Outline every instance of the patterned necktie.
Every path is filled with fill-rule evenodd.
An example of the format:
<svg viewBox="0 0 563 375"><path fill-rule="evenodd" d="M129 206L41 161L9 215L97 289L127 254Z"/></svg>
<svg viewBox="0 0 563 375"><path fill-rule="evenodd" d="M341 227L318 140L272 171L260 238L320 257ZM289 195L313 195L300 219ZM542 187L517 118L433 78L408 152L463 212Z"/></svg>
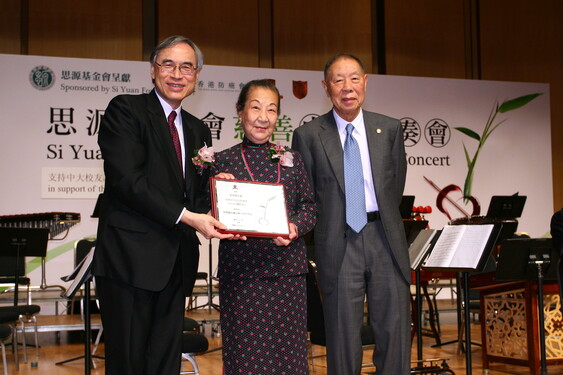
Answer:
<svg viewBox="0 0 563 375"><path fill-rule="evenodd" d="M180 168L181 170L183 166L182 159L182 154L180 142L178 132L174 123L174 121L177 115L177 111L173 111L169 114L168 119L168 123L169 129L172 139L176 152Z"/></svg>
<svg viewBox="0 0 563 375"><path fill-rule="evenodd" d="M354 127L351 123L346 126L346 137L344 145L344 170L345 186L346 208L346 223L358 234L367 223L367 217L361 157L359 146L352 134Z"/></svg>

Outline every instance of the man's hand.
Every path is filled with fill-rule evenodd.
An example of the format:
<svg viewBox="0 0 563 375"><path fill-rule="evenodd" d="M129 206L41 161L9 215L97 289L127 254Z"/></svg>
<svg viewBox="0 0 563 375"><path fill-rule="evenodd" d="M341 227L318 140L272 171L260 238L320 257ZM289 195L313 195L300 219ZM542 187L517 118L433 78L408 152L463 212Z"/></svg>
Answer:
<svg viewBox="0 0 563 375"><path fill-rule="evenodd" d="M242 239L241 236L236 236L239 238L235 238L235 235L229 234L220 233L217 229L226 229L226 226L214 218L210 215L206 214L200 214L185 210L183 216L182 214L181 222L194 228L200 233L207 239L214 238L223 239Z"/></svg>
<svg viewBox="0 0 563 375"><path fill-rule="evenodd" d="M234 180L235 176L233 174L224 172L221 172L214 176L214 178L216 178ZM226 239L235 240L239 240L246 241L248 237L238 234L236 234L231 237ZM224 226L220 227L218 228L224 229Z"/></svg>
<svg viewBox="0 0 563 375"><path fill-rule="evenodd" d="M214 176L214 178L227 179L231 180L235 179L235 176L232 174L224 172L221 172Z"/></svg>

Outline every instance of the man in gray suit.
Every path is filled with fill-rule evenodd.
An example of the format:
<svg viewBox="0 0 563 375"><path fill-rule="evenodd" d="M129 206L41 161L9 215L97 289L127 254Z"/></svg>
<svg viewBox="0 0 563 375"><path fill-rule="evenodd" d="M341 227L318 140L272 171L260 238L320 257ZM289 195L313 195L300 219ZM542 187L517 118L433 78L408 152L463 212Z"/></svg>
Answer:
<svg viewBox="0 0 563 375"><path fill-rule="evenodd" d="M360 333L364 311L364 301L367 294L370 321L376 342L373 358L378 375L405 375L410 373L410 323L409 300L410 271L406 239L399 209L406 177L406 160L401 121L378 114L362 110L368 78L359 59L351 55L336 55L327 62L324 73L323 87L334 105L332 110L295 130L292 147L302 154L318 206L318 216L314 235L315 253L323 299L327 339L328 375L361 374L362 351ZM353 191L352 175L358 173L359 191ZM348 150L360 148L355 154Z"/></svg>

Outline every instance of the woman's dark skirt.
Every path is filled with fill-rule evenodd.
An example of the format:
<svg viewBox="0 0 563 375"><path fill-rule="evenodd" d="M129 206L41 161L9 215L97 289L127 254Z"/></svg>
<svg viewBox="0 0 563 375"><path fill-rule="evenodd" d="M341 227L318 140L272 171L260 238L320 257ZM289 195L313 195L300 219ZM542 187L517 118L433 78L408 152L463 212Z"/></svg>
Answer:
<svg viewBox="0 0 563 375"><path fill-rule="evenodd" d="M306 275L297 275L287 277L256 279L221 279L220 289L221 320L224 374L277 374L281 375L300 374L308 374L307 349L307 328Z"/></svg>

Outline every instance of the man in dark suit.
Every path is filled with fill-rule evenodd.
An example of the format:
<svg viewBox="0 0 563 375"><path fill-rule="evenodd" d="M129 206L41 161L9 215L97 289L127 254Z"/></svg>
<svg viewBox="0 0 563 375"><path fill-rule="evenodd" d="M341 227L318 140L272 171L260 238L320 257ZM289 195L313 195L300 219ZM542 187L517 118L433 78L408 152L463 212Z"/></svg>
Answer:
<svg viewBox="0 0 563 375"><path fill-rule="evenodd" d="M406 178L406 158L400 121L378 114L362 110L368 78L359 59L351 55L337 55L329 60L325 66L323 86L334 106L331 111L296 129L293 136L293 147L302 154L315 194L319 211L314 236L316 260L318 267L326 323L328 375L360 374L362 358L360 332L364 311L364 301L367 294L370 322L375 336L376 346L373 357L379 375L405 375L410 373L410 329L409 296L410 274L407 245L399 208ZM354 165L361 167L362 174L358 176L360 188L354 196L351 176ZM350 158L350 150L355 142L359 147L359 156ZM360 201L360 209L355 212L346 212Z"/></svg>
<svg viewBox="0 0 563 375"><path fill-rule="evenodd" d="M222 224L205 213L209 210L204 192L209 172L198 173L191 160L194 151L206 145L211 146L210 131L202 122L181 108L181 101L194 92L199 73L203 65L203 56L197 46L185 37L175 36L165 40L156 47L151 56L150 74L156 88L147 94L118 96L112 99L107 108L100 127L98 142L104 159L105 184L93 267L100 306L105 338L106 374L124 375L129 374L179 374L181 358L181 336L185 297L191 294L199 261L199 243L196 230L206 237L230 238L217 232L217 228L223 228Z"/></svg>

